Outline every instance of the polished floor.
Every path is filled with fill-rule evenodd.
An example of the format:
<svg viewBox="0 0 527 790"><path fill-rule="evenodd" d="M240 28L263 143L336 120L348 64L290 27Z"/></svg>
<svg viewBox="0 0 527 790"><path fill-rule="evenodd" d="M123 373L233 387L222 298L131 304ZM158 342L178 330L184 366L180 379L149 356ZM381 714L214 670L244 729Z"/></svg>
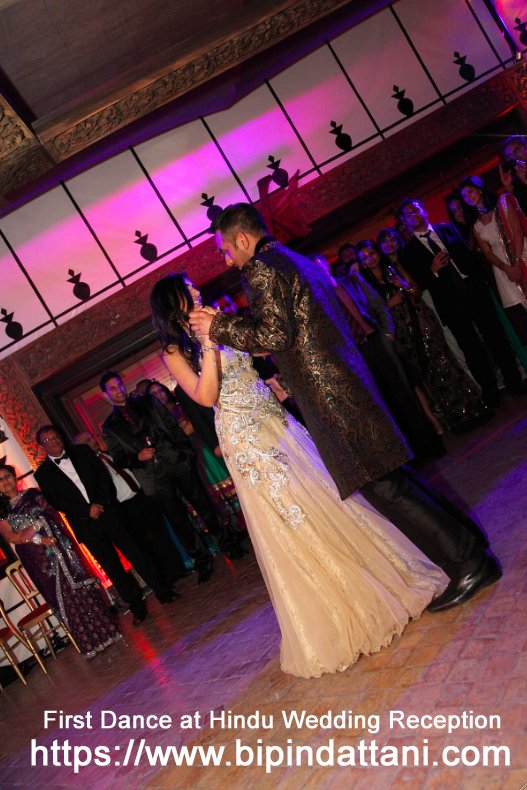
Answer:
<svg viewBox="0 0 527 790"><path fill-rule="evenodd" d="M212 582L199 587L191 577L181 584L182 598L164 607L149 598L150 615L141 628L132 628L129 615L123 619L125 640L89 662L68 649L49 662L49 678L35 668L28 677L28 688L14 682L0 694L0 787L153 788L256 788L319 789L442 788L519 790L527 784L527 603L527 514L527 403L506 398L498 416L482 428L462 438L447 438L450 454L424 470L426 478L469 510L484 527L504 568L504 579L463 606L439 615L426 613L386 650L364 659L344 673L306 681L282 674L278 664L279 633L253 554L234 564L219 560ZM465 710L466 726L449 732L442 727L443 721L455 726ZM60 712L77 715L76 720L57 720ZM444 716L430 729L428 716Z"/></svg>

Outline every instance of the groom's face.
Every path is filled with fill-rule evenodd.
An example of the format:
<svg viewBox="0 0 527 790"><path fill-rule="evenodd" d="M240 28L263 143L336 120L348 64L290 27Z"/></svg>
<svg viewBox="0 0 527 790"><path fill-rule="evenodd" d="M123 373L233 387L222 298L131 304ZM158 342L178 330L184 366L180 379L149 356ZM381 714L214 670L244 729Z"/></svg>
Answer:
<svg viewBox="0 0 527 790"><path fill-rule="evenodd" d="M215 237L218 250L224 258L225 263L228 267L235 266L240 269L253 257L255 244L252 241L251 237L242 232L234 233L235 232L227 233L217 232Z"/></svg>

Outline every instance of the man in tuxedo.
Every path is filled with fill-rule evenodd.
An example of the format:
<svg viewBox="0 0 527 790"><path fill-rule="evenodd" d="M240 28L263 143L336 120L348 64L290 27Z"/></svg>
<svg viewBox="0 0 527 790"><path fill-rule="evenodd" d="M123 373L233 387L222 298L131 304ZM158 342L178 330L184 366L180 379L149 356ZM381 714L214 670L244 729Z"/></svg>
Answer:
<svg viewBox="0 0 527 790"><path fill-rule="evenodd" d="M450 223L430 224L425 207L418 199L406 199L401 205L398 213L412 235L402 254L401 262L423 291L428 288L442 322L449 327L464 355L469 369L481 388L483 397L489 407L496 408L499 404L499 393L495 375L487 350L502 373L506 386L511 394L523 394L525 390L513 351L509 344L483 276L481 265L474 254L469 250L455 226Z"/></svg>
<svg viewBox="0 0 527 790"><path fill-rule="evenodd" d="M288 249L268 235L264 220L252 205L240 203L226 208L214 224L217 246L227 265L239 267L252 314L248 317L228 316L201 309L190 312L189 321L196 335L251 353L272 352L295 397L326 467L333 478L343 500L357 490L449 575L451 580L445 591L428 606L430 611L440 611L460 604L472 597L478 590L495 582L502 574L494 558L486 554L484 544L451 509L443 506L439 497L421 481L415 482L402 465L408 458L408 450L399 432L388 414L352 338L331 282L312 261Z"/></svg>
<svg viewBox="0 0 527 790"><path fill-rule="evenodd" d="M139 546L151 559L159 576L171 586L177 579L186 575L183 560L170 536L167 526L153 499L144 494L136 477L130 470L117 467L103 440L98 440L90 431L84 431L72 437L75 445L87 445L103 463L109 474L115 487L117 499L125 521Z"/></svg>
<svg viewBox="0 0 527 790"><path fill-rule="evenodd" d="M103 435L113 460L119 467L132 470L146 495L152 497L169 520L178 538L187 552L195 560L199 583L207 581L213 573L213 561L203 540L192 525L187 508L181 495L189 502L201 518L211 534L220 538L221 526L198 474L194 452L189 440L173 417L157 399L150 396L128 397L125 385L117 372L109 371L102 376L100 383L101 389L113 406L113 410L103 423Z"/></svg>
<svg viewBox="0 0 527 790"><path fill-rule="evenodd" d="M65 443L58 429L52 425L46 425L37 430L36 441L48 455L35 472L35 477L45 497L52 506L65 514L78 541L84 544L99 563L114 585L118 593L129 605L134 617L134 625L138 625L146 617L147 611L140 588L133 576L125 571L115 547L121 551L143 579L154 591L160 602L164 603L172 601L174 597L168 587L160 579L151 561L141 550L128 529L122 517L111 477L91 449L85 445L68 448L65 452Z"/></svg>

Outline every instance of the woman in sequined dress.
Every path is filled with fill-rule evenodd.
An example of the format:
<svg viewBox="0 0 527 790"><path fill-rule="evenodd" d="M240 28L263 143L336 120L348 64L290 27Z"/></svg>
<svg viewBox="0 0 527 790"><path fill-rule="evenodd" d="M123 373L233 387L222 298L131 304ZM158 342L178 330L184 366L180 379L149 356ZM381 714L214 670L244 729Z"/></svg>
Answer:
<svg viewBox="0 0 527 790"><path fill-rule="evenodd" d="M35 585L59 619L68 627L84 656L91 658L122 637L115 618L111 613L98 580L90 574L84 566L82 556L73 539L69 536L60 516L47 502L37 489L32 488L19 492L17 488L16 475L13 467L6 465L0 468L0 532L5 539L16 546L17 553L25 569Z"/></svg>
<svg viewBox="0 0 527 790"><path fill-rule="evenodd" d="M436 594L445 586L446 576L357 493L343 502L306 429L286 412L252 367L249 355L227 348L217 348L205 337L201 346L188 334L188 311L201 303L199 293L183 275L170 275L156 284L151 295L154 322L159 330L166 364L179 386L199 403L215 408L216 428L224 458L236 487L255 553L273 605L282 634L281 665L284 671L300 677L316 677L328 672L344 671L363 654L376 653L402 631L410 619L418 617Z"/></svg>
<svg viewBox="0 0 527 790"><path fill-rule="evenodd" d="M469 430L484 421L490 416L480 395L478 386L459 364L450 350L440 322L433 311L423 300L416 285L398 262L402 240L395 230L388 228L379 232L377 244L368 240L357 243L357 250L364 278L384 298L392 313L395 325L395 340L398 352L403 360L405 367L428 418L433 422L431 412L436 412L440 419L452 432L459 433Z"/></svg>

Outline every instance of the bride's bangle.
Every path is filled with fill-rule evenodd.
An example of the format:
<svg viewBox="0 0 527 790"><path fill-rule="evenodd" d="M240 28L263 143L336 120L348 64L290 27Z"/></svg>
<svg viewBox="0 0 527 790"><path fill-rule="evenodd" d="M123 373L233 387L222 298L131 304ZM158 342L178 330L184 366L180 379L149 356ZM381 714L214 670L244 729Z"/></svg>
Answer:
<svg viewBox="0 0 527 790"><path fill-rule="evenodd" d="M201 346L201 350L204 351L215 351L217 350L217 346L216 345L213 345L209 346Z"/></svg>
<svg viewBox="0 0 527 790"><path fill-rule="evenodd" d="M34 534L31 540L31 542L37 545L40 545L42 542L42 537L39 533L35 533L37 534Z"/></svg>

